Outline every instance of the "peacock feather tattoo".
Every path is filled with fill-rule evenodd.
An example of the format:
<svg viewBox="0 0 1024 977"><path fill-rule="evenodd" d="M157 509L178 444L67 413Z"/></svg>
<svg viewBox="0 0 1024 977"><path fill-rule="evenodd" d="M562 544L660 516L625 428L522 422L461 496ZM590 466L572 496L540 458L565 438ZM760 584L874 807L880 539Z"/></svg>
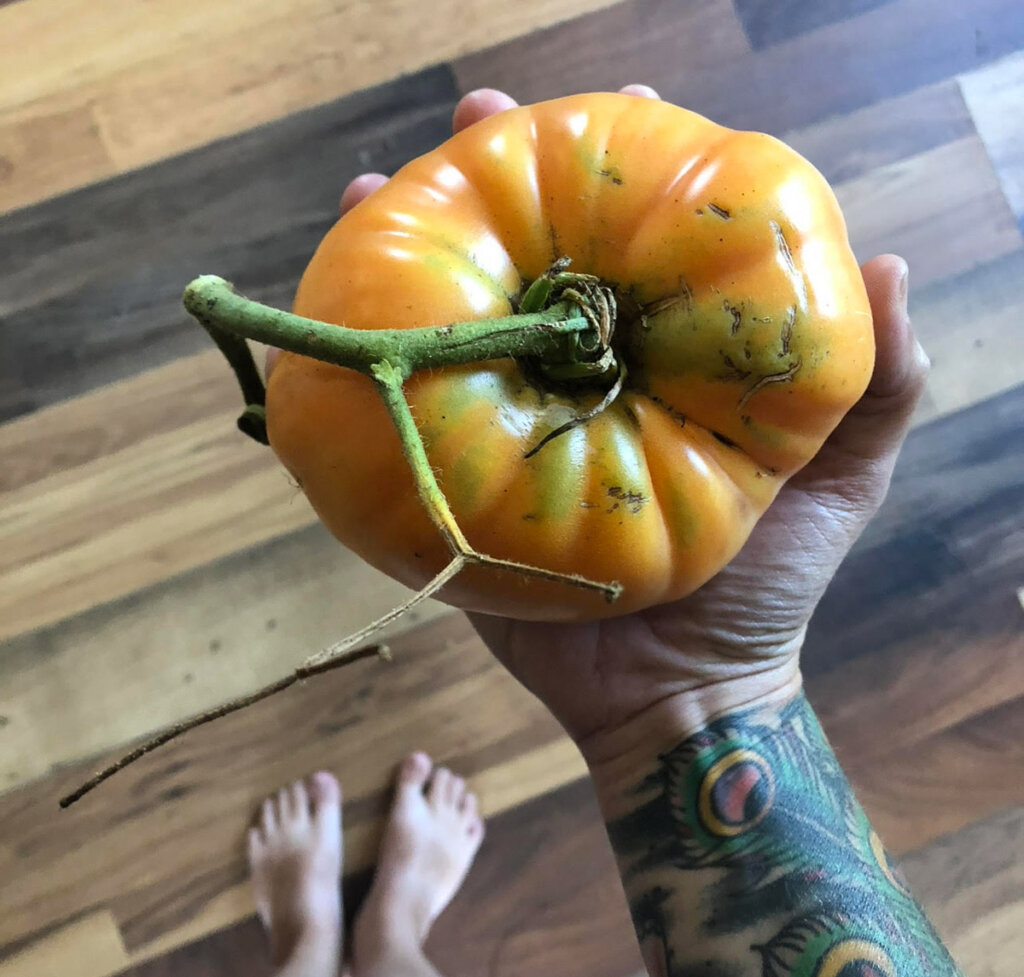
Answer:
<svg viewBox="0 0 1024 977"><path fill-rule="evenodd" d="M710 870L704 900L703 932L712 936L779 927L770 940L750 943L751 963L759 959L761 977L950 977L959 973L863 813L809 705L802 696L771 717L743 713L719 718L658 759L657 769L640 783L635 794L644 799L633 813L608 824L611 841L626 868L634 919L640 937L669 933L673 924L670 893L664 883L666 868L690 872ZM654 872L659 877L656 900L640 882ZM668 966L669 977L685 972Z"/></svg>

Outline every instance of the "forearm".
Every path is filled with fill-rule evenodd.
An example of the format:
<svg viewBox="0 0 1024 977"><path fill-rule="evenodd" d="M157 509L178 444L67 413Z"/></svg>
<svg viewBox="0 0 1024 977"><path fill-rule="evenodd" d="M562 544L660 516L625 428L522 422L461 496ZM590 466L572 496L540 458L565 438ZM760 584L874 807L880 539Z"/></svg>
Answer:
<svg viewBox="0 0 1024 977"><path fill-rule="evenodd" d="M800 694L781 705L757 707L720 716L656 756L633 753L625 774L623 758L593 766L594 778L650 977L944 977L960 973L890 861L857 802L805 698Z"/></svg>

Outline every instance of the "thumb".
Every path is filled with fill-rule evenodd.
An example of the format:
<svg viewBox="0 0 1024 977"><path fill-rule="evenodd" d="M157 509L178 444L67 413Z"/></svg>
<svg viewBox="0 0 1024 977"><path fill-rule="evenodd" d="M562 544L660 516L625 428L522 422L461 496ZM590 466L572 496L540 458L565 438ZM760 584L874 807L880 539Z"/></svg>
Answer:
<svg viewBox="0 0 1024 977"><path fill-rule="evenodd" d="M869 514L882 502L901 445L907 434L914 411L924 390L929 368L928 358L914 336L907 310L908 269L905 260L895 255L882 255L866 263L862 269L873 316L876 350L874 370L866 392L831 435L819 453L795 480L800 487L829 491Z"/></svg>

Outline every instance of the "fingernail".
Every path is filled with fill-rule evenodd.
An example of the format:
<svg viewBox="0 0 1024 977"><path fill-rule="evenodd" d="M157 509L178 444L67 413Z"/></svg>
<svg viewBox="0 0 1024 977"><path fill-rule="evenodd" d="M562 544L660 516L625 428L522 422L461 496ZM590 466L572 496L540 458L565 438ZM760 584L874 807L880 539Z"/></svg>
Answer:
<svg viewBox="0 0 1024 977"><path fill-rule="evenodd" d="M900 300L905 310L907 305L909 281L909 267L907 263L903 262L902 270L899 283L899 288Z"/></svg>

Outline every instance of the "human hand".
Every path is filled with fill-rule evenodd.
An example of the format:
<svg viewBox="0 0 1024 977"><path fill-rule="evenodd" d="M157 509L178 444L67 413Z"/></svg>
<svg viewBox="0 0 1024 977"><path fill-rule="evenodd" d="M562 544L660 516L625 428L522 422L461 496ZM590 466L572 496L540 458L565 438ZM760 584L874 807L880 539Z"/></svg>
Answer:
<svg viewBox="0 0 1024 977"><path fill-rule="evenodd" d="M718 713L791 696L799 686L799 652L810 616L836 569L885 496L895 459L927 376L927 360L910 329L906 308L906 264L892 255L872 259L862 269L872 309L877 347L875 369L869 388L809 465L787 483L735 559L703 588L683 600L629 616L585 624L547 624L471 614L473 624L498 658L550 708L593 764L662 742L668 747ZM465 96L454 111L455 132L516 104L504 93L483 89ZM342 195L341 208L344 213L387 180L380 174L365 174L352 181ZM623 92L657 98L646 86L628 86Z"/></svg>

